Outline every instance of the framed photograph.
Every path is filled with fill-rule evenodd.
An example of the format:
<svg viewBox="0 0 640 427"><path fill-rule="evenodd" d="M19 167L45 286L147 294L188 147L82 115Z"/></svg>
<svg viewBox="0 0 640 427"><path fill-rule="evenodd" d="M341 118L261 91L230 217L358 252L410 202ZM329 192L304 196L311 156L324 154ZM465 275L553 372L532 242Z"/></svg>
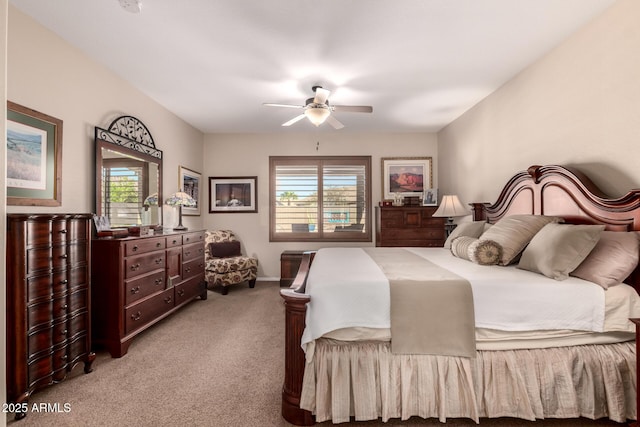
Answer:
<svg viewBox="0 0 640 427"><path fill-rule="evenodd" d="M425 206L437 206L438 204L438 190L433 188L426 188L423 194L422 205Z"/></svg>
<svg viewBox="0 0 640 427"><path fill-rule="evenodd" d="M200 205L201 207L201 174L197 172L179 165L179 187L180 191L184 192L191 196L196 202L196 206L192 207L182 206L182 214L186 216L190 215L193 216L199 216L201 213Z"/></svg>
<svg viewBox="0 0 640 427"><path fill-rule="evenodd" d="M7 197L7 205L32 206L61 206L62 166L62 120L39 112L7 100L7 173L6 177Z"/></svg>
<svg viewBox="0 0 640 427"><path fill-rule="evenodd" d="M390 199L395 200L396 196L405 197L421 197L423 192L427 189L432 188L432 157L409 157L405 158L395 157L391 158L381 158L382 172L382 199Z"/></svg>
<svg viewBox="0 0 640 427"><path fill-rule="evenodd" d="M209 201L209 213L253 213L257 212L257 176L252 177L209 177L209 190L210 194Z"/></svg>

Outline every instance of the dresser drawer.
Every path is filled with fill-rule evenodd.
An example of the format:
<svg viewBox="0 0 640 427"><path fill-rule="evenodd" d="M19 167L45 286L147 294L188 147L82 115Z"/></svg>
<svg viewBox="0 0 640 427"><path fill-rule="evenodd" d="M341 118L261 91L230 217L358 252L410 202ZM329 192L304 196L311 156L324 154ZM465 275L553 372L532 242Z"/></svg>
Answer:
<svg viewBox="0 0 640 427"><path fill-rule="evenodd" d="M125 309L125 326L126 334L129 334L143 327L147 324L174 307L174 289L170 288L156 295L132 305Z"/></svg>
<svg viewBox="0 0 640 427"><path fill-rule="evenodd" d="M182 274L184 280L194 276L204 273L204 259L202 258L187 262L183 264L183 270Z"/></svg>
<svg viewBox="0 0 640 427"><path fill-rule="evenodd" d="M160 270L150 274L125 282L125 305L129 305L151 294L164 290L166 286L165 279L165 270Z"/></svg>
<svg viewBox="0 0 640 427"><path fill-rule="evenodd" d="M190 300L204 292L204 281L203 277L195 277L174 287L175 293L176 306Z"/></svg>
<svg viewBox="0 0 640 427"><path fill-rule="evenodd" d="M125 259L124 263L125 271L125 278L128 279L156 270L165 268L165 251L157 251L137 256L133 256Z"/></svg>
<svg viewBox="0 0 640 427"><path fill-rule="evenodd" d="M34 246L44 245L65 243L68 238L67 222L63 219L58 220L42 221L26 221L27 236L27 240Z"/></svg>
<svg viewBox="0 0 640 427"><path fill-rule="evenodd" d="M55 270L63 269L70 265L75 265L87 262L87 254L86 245L83 243L81 244L60 245L49 247L40 247L27 250L27 255L26 259L27 265L27 275L35 274L40 271Z"/></svg>
<svg viewBox="0 0 640 427"><path fill-rule="evenodd" d="M67 322L63 320L53 326L38 330L29 334L27 342L28 346L28 352L27 357L29 361L36 359L44 354L48 354L52 352L54 347L66 341L68 329L67 326Z"/></svg>
<svg viewBox="0 0 640 427"><path fill-rule="evenodd" d="M166 239L166 247L169 248L179 246L183 245L182 244L182 235L175 235L173 236L168 236Z"/></svg>
<svg viewBox="0 0 640 427"><path fill-rule="evenodd" d="M193 243L198 243L198 242L204 245L204 232L200 231L199 232L187 233L183 235L183 244L186 245Z"/></svg>
<svg viewBox="0 0 640 427"><path fill-rule="evenodd" d="M183 248L183 262L189 261L195 259L202 258L203 260L204 254L204 244L198 243L194 244L186 245Z"/></svg>
<svg viewBox="0 0 640 427"><path fill-rule="evenodd" d="M50 299L50 300L32 304L27 307L27 329L29 333L40 328L62 320L66 318L68 306L67 301L67 296L64 295L59 297Z"/></svg>
<svg viewBox="0 0 640 427"><path fill-rule="evenodd" d="M150 238L148 239L139 239L125 242L125 256L129 257L133 255L150 252L162 249L164 249L166 244L165 238Z"/></svg>

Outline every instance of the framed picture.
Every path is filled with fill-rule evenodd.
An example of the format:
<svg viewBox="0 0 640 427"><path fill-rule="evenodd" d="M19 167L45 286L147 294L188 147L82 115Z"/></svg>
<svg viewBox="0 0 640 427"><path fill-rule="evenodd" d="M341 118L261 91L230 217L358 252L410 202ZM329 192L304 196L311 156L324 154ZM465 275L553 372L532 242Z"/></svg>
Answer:
<svg viewBox="0 0 640 427"><path fill-rule="evenodd" d="M7 101L7 173L6 177L7 197L7 205L34 206L61 206L62 166L62 120L47 115L12 102Z"/></svg>
<svg viewBox="0 0 640 427"><path fill-rule="evenodd" d="M390 158L381 158L382 170L382 200L389 199L395 200L396 196L405 197L421 197L424 190L432 187L432 157L409 157L405 158L395 157Z"/></svg>
<svg viewBox="0 0 640 427"><path fill-rule="evenodd" d="M209 177L209 190L210 194L209 201L209 213L253 213L257 212L257 177Z"/></svg>
<svg viewBox="0 0 640 427"><path fill-rule="evenodd" d="M432 188L429 188L425 189L423 194L422 205L425 206L437 206L438 202L438 193L437 189Z"/></svg>
<svg viewBox="0 0 640 427"><path fill-rule="evenodd" d="M201 207L201 174L197 172L179 165L179 187L180 191L184 192L191 196L196 202L196 206L192 207L182 206L182 214L185 215L197 216L201 214L200 205Z"/></svg>

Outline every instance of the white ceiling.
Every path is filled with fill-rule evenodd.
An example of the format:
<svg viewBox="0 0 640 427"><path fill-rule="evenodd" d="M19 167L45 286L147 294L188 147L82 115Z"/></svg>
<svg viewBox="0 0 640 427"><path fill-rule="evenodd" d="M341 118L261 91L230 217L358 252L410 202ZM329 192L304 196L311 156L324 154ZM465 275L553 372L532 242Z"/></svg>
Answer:
<svg viewBox="0 0 640 427"><path fill-rule="evenodd" d="M122 9L117 0L11 0L9 2L111 70L187 122L206 133L265 132L429 132L439 130L561 42L612 4L614 0L169 0L142 0L142 12L135 15ZM330 102L337 105L373 105L373 113L333 113L347 127L336 131L326 123L317 129L305 119L286 129L279 125L300 113L297 109L263 107L264 102L302 105L312 94L311 86L318 84L332 91ZM139 115L123 106L123 113Z"/></svg>

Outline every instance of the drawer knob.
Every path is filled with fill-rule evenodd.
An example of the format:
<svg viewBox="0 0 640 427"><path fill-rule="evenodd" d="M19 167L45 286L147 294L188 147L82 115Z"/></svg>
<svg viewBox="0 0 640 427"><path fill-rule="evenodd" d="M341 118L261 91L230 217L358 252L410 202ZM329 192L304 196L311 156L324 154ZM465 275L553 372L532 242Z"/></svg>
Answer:
<svg viewBox="0 0 640 427"><path fill-rule="evenodd" d="M60 284L64 285L68 284L68 280L66 279L62 279L64 280L61 280Z"/></svg>
<svg viewBox="0 0 640 427"><path fill-rule="evenodd" d="M131 288L131 293L133 294L137 294L138 292L139 294L140 288L139 286L134 287L136 288Z"/></svg>
<svg viewBox="0 0 640 427"><path fill-rule="evenodd" d="M172 301L172 297L169 296L164 299L165 303L170 304Z"/></svg>
<svg viewBox="0 0 640 427"><path fill-rule="evenodd" d="M163 279L161 278L159 278L155 280L155 284L157 285L161 285L163 283Z"/></svg>
<svg viewBox="0 0 640 427"><path fill-rule="evenodd" d="M160 241L159 243L158 241L156 244L156 247L160 247L161 245Z"/></svg>
<svg viewBox="0 0 640 427"><path fill-rule="evenodd" d="M68 255L67 254L64 254L60 255L61 260L62 259L64 259L68 258Z"/></svg>
<svg viewBox="0 0 640 427"><path fill-rule="evenodd" d="M67 232L67 230L65 229L63 229L59 231L61 234L66 234Z"/></svg>
<svg viewBox="0 0 640 427"><path fill-rule="evenodd" d="M134 321L136 321L140 319L141 317L141 312L139 311L137 312L136 313L131 315L131 319Z"/></svg>
<svg viewBox="0 0 640 427"><path fill-rule="evenodd" d="M134 252L138 250L138 245L134 245L132 248L132 252L133 250Z"/></svg>
<svg viewBox="0 0 640 427"><path fill-rule="evenodd" d="M68 305L66 304L64 305L63 305L61 309L62 311L66 311L68 309Z"/></svg>
<svg viewBox="0 0 640 427"><path fill-rule="evenodd" d="M138 270L140 268L140 264L138 263L135 264L131 266L131 270L134 271Z"/></svg>
<svg viewBox="0 0 640 427"><path fill-rule="evenodd" d="M186 267L186 271L187 273L191 271L191 268L190 267Z"/></svg>
<svg viewBox="0 0 640 427"><path fill-rule="evenodd" d="M159 264L163 262L163 258L159 258L154 261L156 262L154 263Z"/></svg>
<svg viewBox="0 0 640 427"><path fill-rule="evenodd" d="M64 329L61 333L62 336L66 336L68 332L69 331L65 329L65 331Z"/></svg>
<svg viewBox="0 0 640 427"><path fill-rule="evenodd" d="M184 289L180 289L178 292L178 294L181 298L185 293Z"/></svg>
<svg viewBox="0 0 640 427"><path fill-rule="evenodd" d="M66 354L61 356L61 360L66 361L68 357Z"/></svg>
<svg viewBox="0 0 640 427"><path fill-rule="evenodd" d="M175 244L173 245L177 244L177 240L174 239L172 242L172 244Z"/></svg>
<svg viewBox="0 0 640 427"><path fill-rule="evenodd" d="M185 256L189 256L190 255L190 251L185 251Z"/></svg>

